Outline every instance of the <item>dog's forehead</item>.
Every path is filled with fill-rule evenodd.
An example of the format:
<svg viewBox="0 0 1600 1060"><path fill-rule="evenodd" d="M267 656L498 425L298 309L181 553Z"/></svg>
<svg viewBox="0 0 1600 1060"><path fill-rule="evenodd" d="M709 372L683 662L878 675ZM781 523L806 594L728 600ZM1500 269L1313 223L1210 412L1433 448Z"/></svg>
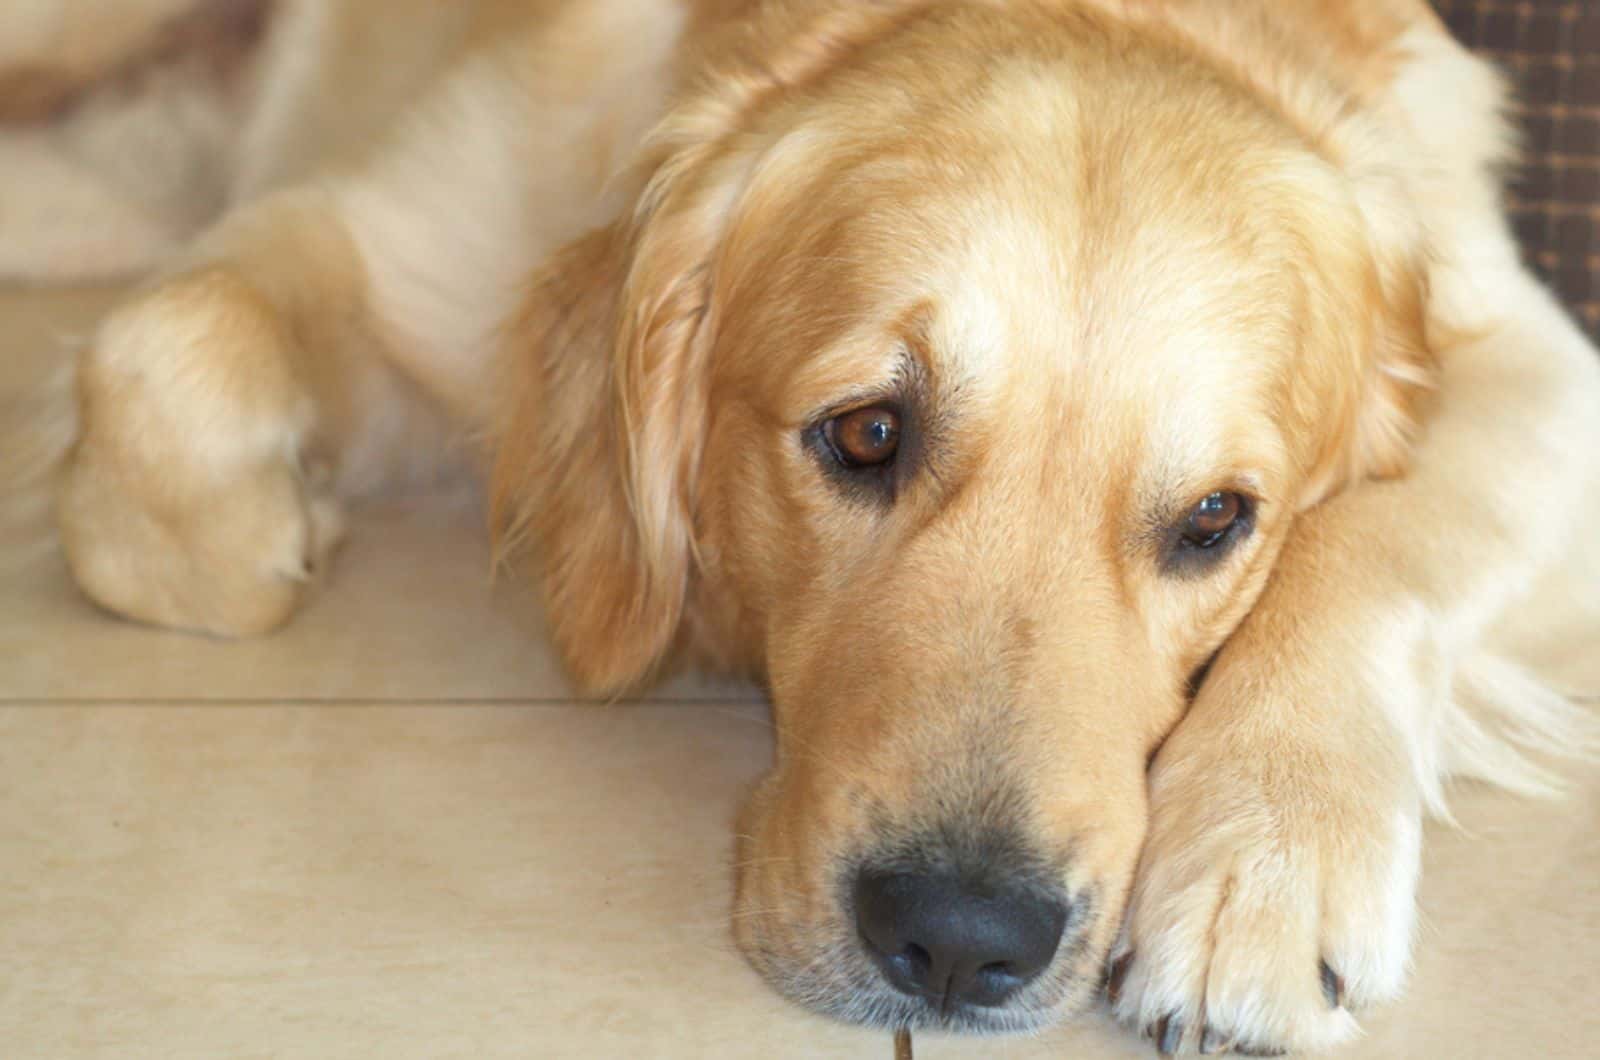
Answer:
<svg viewBox="0 0 1600 1060"><path fill-rule="evenodd" d="M1296 352L1293 278L1249 248L1212 236L1203 218L1180 226L1150 217L1147 228L1122 226L1112 239L1068 203L1001 183L871 221L857 232L853 268L839 274L842 285L864 276L871 294L846 300L853 308L822 341L788 362L781 398L787 423L804 423L818 411L891 390L910 357L918 364L927 402L936 407L956 444L1010 439L1005 459L1098 466L1117 453L1122 478L1141 494L1166 497L1230 475L1270 474L1284 457L1275 408ZM872 268L874 248L882 248L884 268Z"/></svg>
<svg viewBox="0 0 1600 1060"><path fill-rule="evenodd" d="M1170 116L1101 118L1057 68L1033 63L1003 65L993 71L992 90L955 109L928 108L928 129L830 132L843 140L829 158L848 157L795 195L790 215L809 219L792 230L831 233L827 247L795 241L768 244L779 261L803 260L804 271L827 273L811 286L831 299L805 302L802 315L820 338L781 366L784 422L798 422L859 395L889 388L908 350L924 361L936 398L954 395L968 422L1044 423L1063 449L1138 451L1151 476L1198 478L1203 467L1246 466L1277 455L1272 406L1297 348L1297 308L1303 296L1308 252L1286 221L1284 173L1296 155L1249 114L1229 113L1233 154L1218 149L1213 128L1178 138Z"/></svg>
<svg viewBox="0 0 1600 1060"><path fill-rule="evenodd" d="M1029 207L1026 200L990 197L969 204L966 230L939 260L929 262L925 277L928 349L943 371L978 394L1020 389L1042 394L1053 379L1077 393L1128 404L1180 402L1186 392L1202 403L1216 398L1215 386L1250 392L1276 375L1295 348L1296 282L1197 225L1179 232L1152 221L1149 231L1128 231L1113 245L1078 210Z"/></svg>

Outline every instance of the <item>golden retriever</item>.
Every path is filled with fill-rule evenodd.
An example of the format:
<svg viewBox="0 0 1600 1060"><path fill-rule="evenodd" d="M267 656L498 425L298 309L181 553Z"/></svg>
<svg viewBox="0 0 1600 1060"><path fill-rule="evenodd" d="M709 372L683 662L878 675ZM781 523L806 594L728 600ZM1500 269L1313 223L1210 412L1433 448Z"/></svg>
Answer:
<svg viewBox="0 0 1600 1060"><path fill-rule="evenodd" d="M348 498L458 466L483 469L501 553L532 573L574 679L607 694L641 684L678 659L758 676L774 702L778 761L743 813L735 934L774 987L820 1012L876 1024L1003 1032L1066 1018L1105 989L1116 1016L1169 1052L1324 1048L1353 1036L1360 1008L1401 992L1412 937L1421 823L1451 774L1537 791L1551 782L1529 750L1581 748L1589 721L1511 661L1512 634L1592 621L1600 573L1582 535L1600 521L1600 358L1520 263L1499 208L1498 174L1509 153L1498 77L1452 42L1423 0L345 0L281 5L241 142L246 200L103 324L78 372L81 431L60 492L61 535L77 582L103 607L147 622L226 635L263 633L286 621L326 568ZM1530 617L1522 601L1547 578L1568 579L1571 608Z"/></svg>

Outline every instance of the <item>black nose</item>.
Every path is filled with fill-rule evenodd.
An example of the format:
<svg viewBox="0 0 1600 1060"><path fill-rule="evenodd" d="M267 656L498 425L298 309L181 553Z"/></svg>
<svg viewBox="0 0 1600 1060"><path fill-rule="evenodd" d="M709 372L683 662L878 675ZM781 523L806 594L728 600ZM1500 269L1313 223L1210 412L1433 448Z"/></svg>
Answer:
<svg viewBox="0 0 1600 1060"><path fill-rule="evenodd" d="M983 1006L997 1006L1046 968L1055 955L1069 912L1065 901L1023 891L984 893L964 886L953 874L880 873L864 870L856 876L854 896L858 930L890 982L902 992L935 1000L945 1007L954 1002Z"/></svg>

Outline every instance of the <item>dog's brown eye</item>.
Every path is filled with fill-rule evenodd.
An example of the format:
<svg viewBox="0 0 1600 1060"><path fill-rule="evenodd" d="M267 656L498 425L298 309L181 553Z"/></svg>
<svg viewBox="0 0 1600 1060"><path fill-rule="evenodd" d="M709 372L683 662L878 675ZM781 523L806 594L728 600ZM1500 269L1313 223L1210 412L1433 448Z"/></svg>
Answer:
<svg viewBox="0 0 1600 1060"><path fill-rule="evenodd" d="M1239 494L1228 492L1218 492L1209 495L1193 508L1186 519L1182 535L1185 543L1195 548L1211 548L1220 542L1238 521L1243 511L1244 503Z"/></svg>
<svg viewBox="0 0 1600 1060"><path fill-rule="evenodd" d="M849 468L875 467L888 463L896 454L900 436L900 417L894 410L879 406L872 406L845 413L829 421L824 428L824 436L839 462Z"/></svg>

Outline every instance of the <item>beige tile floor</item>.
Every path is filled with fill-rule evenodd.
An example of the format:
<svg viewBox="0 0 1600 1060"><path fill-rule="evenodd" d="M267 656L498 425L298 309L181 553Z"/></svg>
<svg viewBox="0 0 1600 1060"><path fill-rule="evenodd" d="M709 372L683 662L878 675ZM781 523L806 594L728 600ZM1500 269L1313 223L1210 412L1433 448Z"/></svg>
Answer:
<svg viewBox="0 0 1600 1060"><path fill-rule="evenodd" d="M888 1057L888 1036L829 1024L777 1001L734 953L727 928L731 821L741 795L771 754L764 710L748 688L681 680L647 701L606 707L572 702L525 606L488 582L485 543L470 509L417 501L363 514L327 591L284 633L258 642L224 643L134 627L103 616L75 595L57 558L45 552L0 574L0 933L0 1057ZM1463 831L1429 831L1423 931L1409 1003L1372 1014L1367 1039L1338 1055L1354 1058L1600 1058L1600 776L1591 771L1567 805L1528 804L1469 787L1456 796ZM53 336L82 331L104 301L102 294L0 294L0 398L15 394L56 349ZM923 1057L1143 1057L1153 1054L1097 1017L1032 1040L919 1040Z"/></svg>

